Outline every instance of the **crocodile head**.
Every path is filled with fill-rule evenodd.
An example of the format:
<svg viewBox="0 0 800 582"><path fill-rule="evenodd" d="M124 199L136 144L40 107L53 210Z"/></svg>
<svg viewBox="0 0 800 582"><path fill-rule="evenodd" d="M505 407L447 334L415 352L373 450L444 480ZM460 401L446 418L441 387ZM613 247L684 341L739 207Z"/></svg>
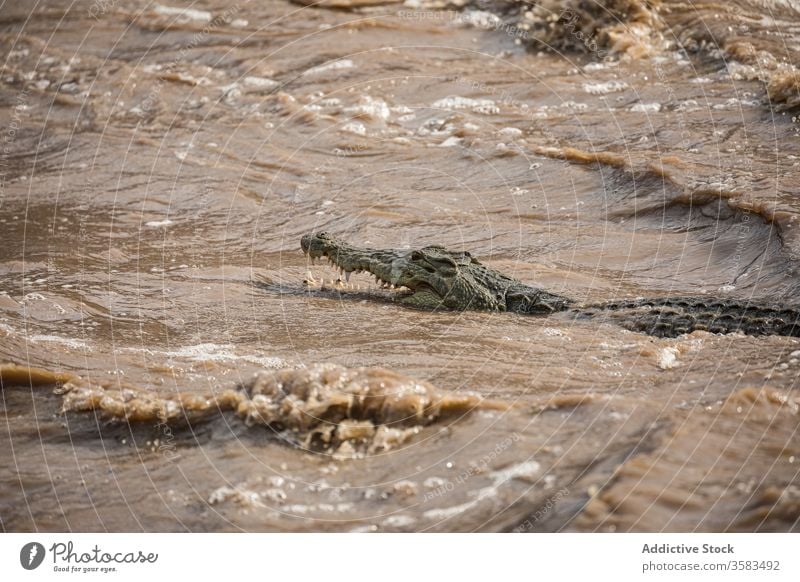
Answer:
<svg viewBox="0 0 800 582"><path fill-rule="evenodd" d="M349 279L350 273L365 271L375 276L378 281L399 287L404 287L409 291L400 295L402 303L426 309L443 308L461 310L513 311L545 313L565 308L569 300L526 285L483 265L467 252L451 252L439 246L429 246L414 250L382 250L352 246L326 233L303 235L301 242L302 251L313 259L326 257Z"/></svg>

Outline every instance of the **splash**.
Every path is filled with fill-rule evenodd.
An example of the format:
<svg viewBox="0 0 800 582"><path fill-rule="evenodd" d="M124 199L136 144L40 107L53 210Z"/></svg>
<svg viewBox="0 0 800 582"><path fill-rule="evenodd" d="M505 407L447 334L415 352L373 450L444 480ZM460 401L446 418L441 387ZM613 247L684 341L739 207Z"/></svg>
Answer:
<svg viewBox="0 0 800 582"><path fill-rule="evenodd" d="M435 422L468 414L475 409L506 410L510 404L486 400L474 395L462 395L440 391L429 384L382 368L346 368L338 365L324 364L301 369L260 371L249 381L213 395L183 394L164 396L136 387L106 387L75 379L68 380L59 391L63 396L63 412L96 412L109 419L136 423L154 422L178 425L202 422L225 412L233 412L249 426L258 425L270 427L286 440L309 449L327 451L345 457L391 449L405 442L423 427Z"/></svg>
<svg viewBox="0 0 800 582"><path fill-rule="evenodd" d="M764 84L769 102L780 110L800 106L800 74L797 54L785 39L794 37L800 11L792 3L739 0L735 2L694 4L671 0L612 0L596 2L545 0L534 5L508 0L495 0L490 9L526 32L525 39L531 47L540 50L586 53L601 61L623 58L650 58L666 51L681 49L690 54L699 54L717 60L721 68L727 68L735 79L759 80Z"/></svg>

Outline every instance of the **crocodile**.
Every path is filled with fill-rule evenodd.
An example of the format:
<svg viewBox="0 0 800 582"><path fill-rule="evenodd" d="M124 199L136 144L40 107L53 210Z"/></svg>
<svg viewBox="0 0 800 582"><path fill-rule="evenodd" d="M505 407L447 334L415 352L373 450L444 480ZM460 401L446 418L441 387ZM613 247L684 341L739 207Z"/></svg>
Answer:
<svg viewBox="0 0 800 582"><path fill-rule="evenodd" d="M786 306L742 300L696 296L641 298L593 304L581 304L575 300L519 281L481 263L468 252L453 252L436 245L407 250L386 250L355 247L327 233L310 233L301 238L301 249L310 259L327 258L348 282L352 272L369 272L382 285L399 289L397 298L402 304L423 309L473 310L545 315L563 312L576 319L599 319L613 322L629 330L660 337L674 337L700 330L715 333L743 333L749 335L776 335L800 337L800 306Z"/></svg>

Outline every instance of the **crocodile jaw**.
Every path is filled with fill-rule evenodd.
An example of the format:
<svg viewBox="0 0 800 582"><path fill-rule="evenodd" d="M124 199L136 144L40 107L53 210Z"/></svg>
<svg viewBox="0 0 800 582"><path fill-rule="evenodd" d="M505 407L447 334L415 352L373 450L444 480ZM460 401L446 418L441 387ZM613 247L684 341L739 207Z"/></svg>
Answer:
<svg viewBox="0 0 800 582"><path fill-rule="evenodd" d="M404 287L409 291L400 297L400 301L408 305L425 309L442 308L460 310L472 309L494 311L505 311L504 293L510 279L497 275L503 289L490 290L476 280L473 273L477 268L489 274L493 272L472 259L468 253L451 253L440 247L427 247L417 250L396 251L354 247L326 233L304 235L301 240L302 251L313 260L326 257L349 280L349 273L363 271L371 273L379 283L397 288Z"/></svg>
<svg viewBox="0 0 800 582"><path fill-rule="evenodd" d="M348 280L352 273L366 272L372 274L378 283L387 286L393 286L398 288L404 286L413 291L410 280L403 276L406 263L405 253L367 248L360 248L349 245L325 233L304 235L301 240L301 249L313 262L320 258L326 258Z"/></svg>

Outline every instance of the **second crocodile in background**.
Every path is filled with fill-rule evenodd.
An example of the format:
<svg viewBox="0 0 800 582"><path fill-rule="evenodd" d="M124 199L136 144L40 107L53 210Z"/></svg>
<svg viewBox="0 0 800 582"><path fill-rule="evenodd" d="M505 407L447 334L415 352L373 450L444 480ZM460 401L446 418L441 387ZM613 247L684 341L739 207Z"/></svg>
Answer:
<svg viewBox="0 0 800 582"><path fill-rule="evenodd" d="M429 246L416 250L382 250L352 246L326 233L304 235L301 240L302 251L313 259L326 257L348 278L352 272L369 272L379 281L397 288L405 287L408 291L399 296L402 303L418 308L435 309L498 311L545 315L557 312L566 312L578 318L600 318L612 321L627 329L661 337L673 337L699 330L717 333L739 332L752 335L779 335L800 337L800 307L770 305L748 301L702 297L674 297L624 300L590 305L581 305L569 298L528 285L484 265L466 252L451 252L440 246Z"/></svg>

